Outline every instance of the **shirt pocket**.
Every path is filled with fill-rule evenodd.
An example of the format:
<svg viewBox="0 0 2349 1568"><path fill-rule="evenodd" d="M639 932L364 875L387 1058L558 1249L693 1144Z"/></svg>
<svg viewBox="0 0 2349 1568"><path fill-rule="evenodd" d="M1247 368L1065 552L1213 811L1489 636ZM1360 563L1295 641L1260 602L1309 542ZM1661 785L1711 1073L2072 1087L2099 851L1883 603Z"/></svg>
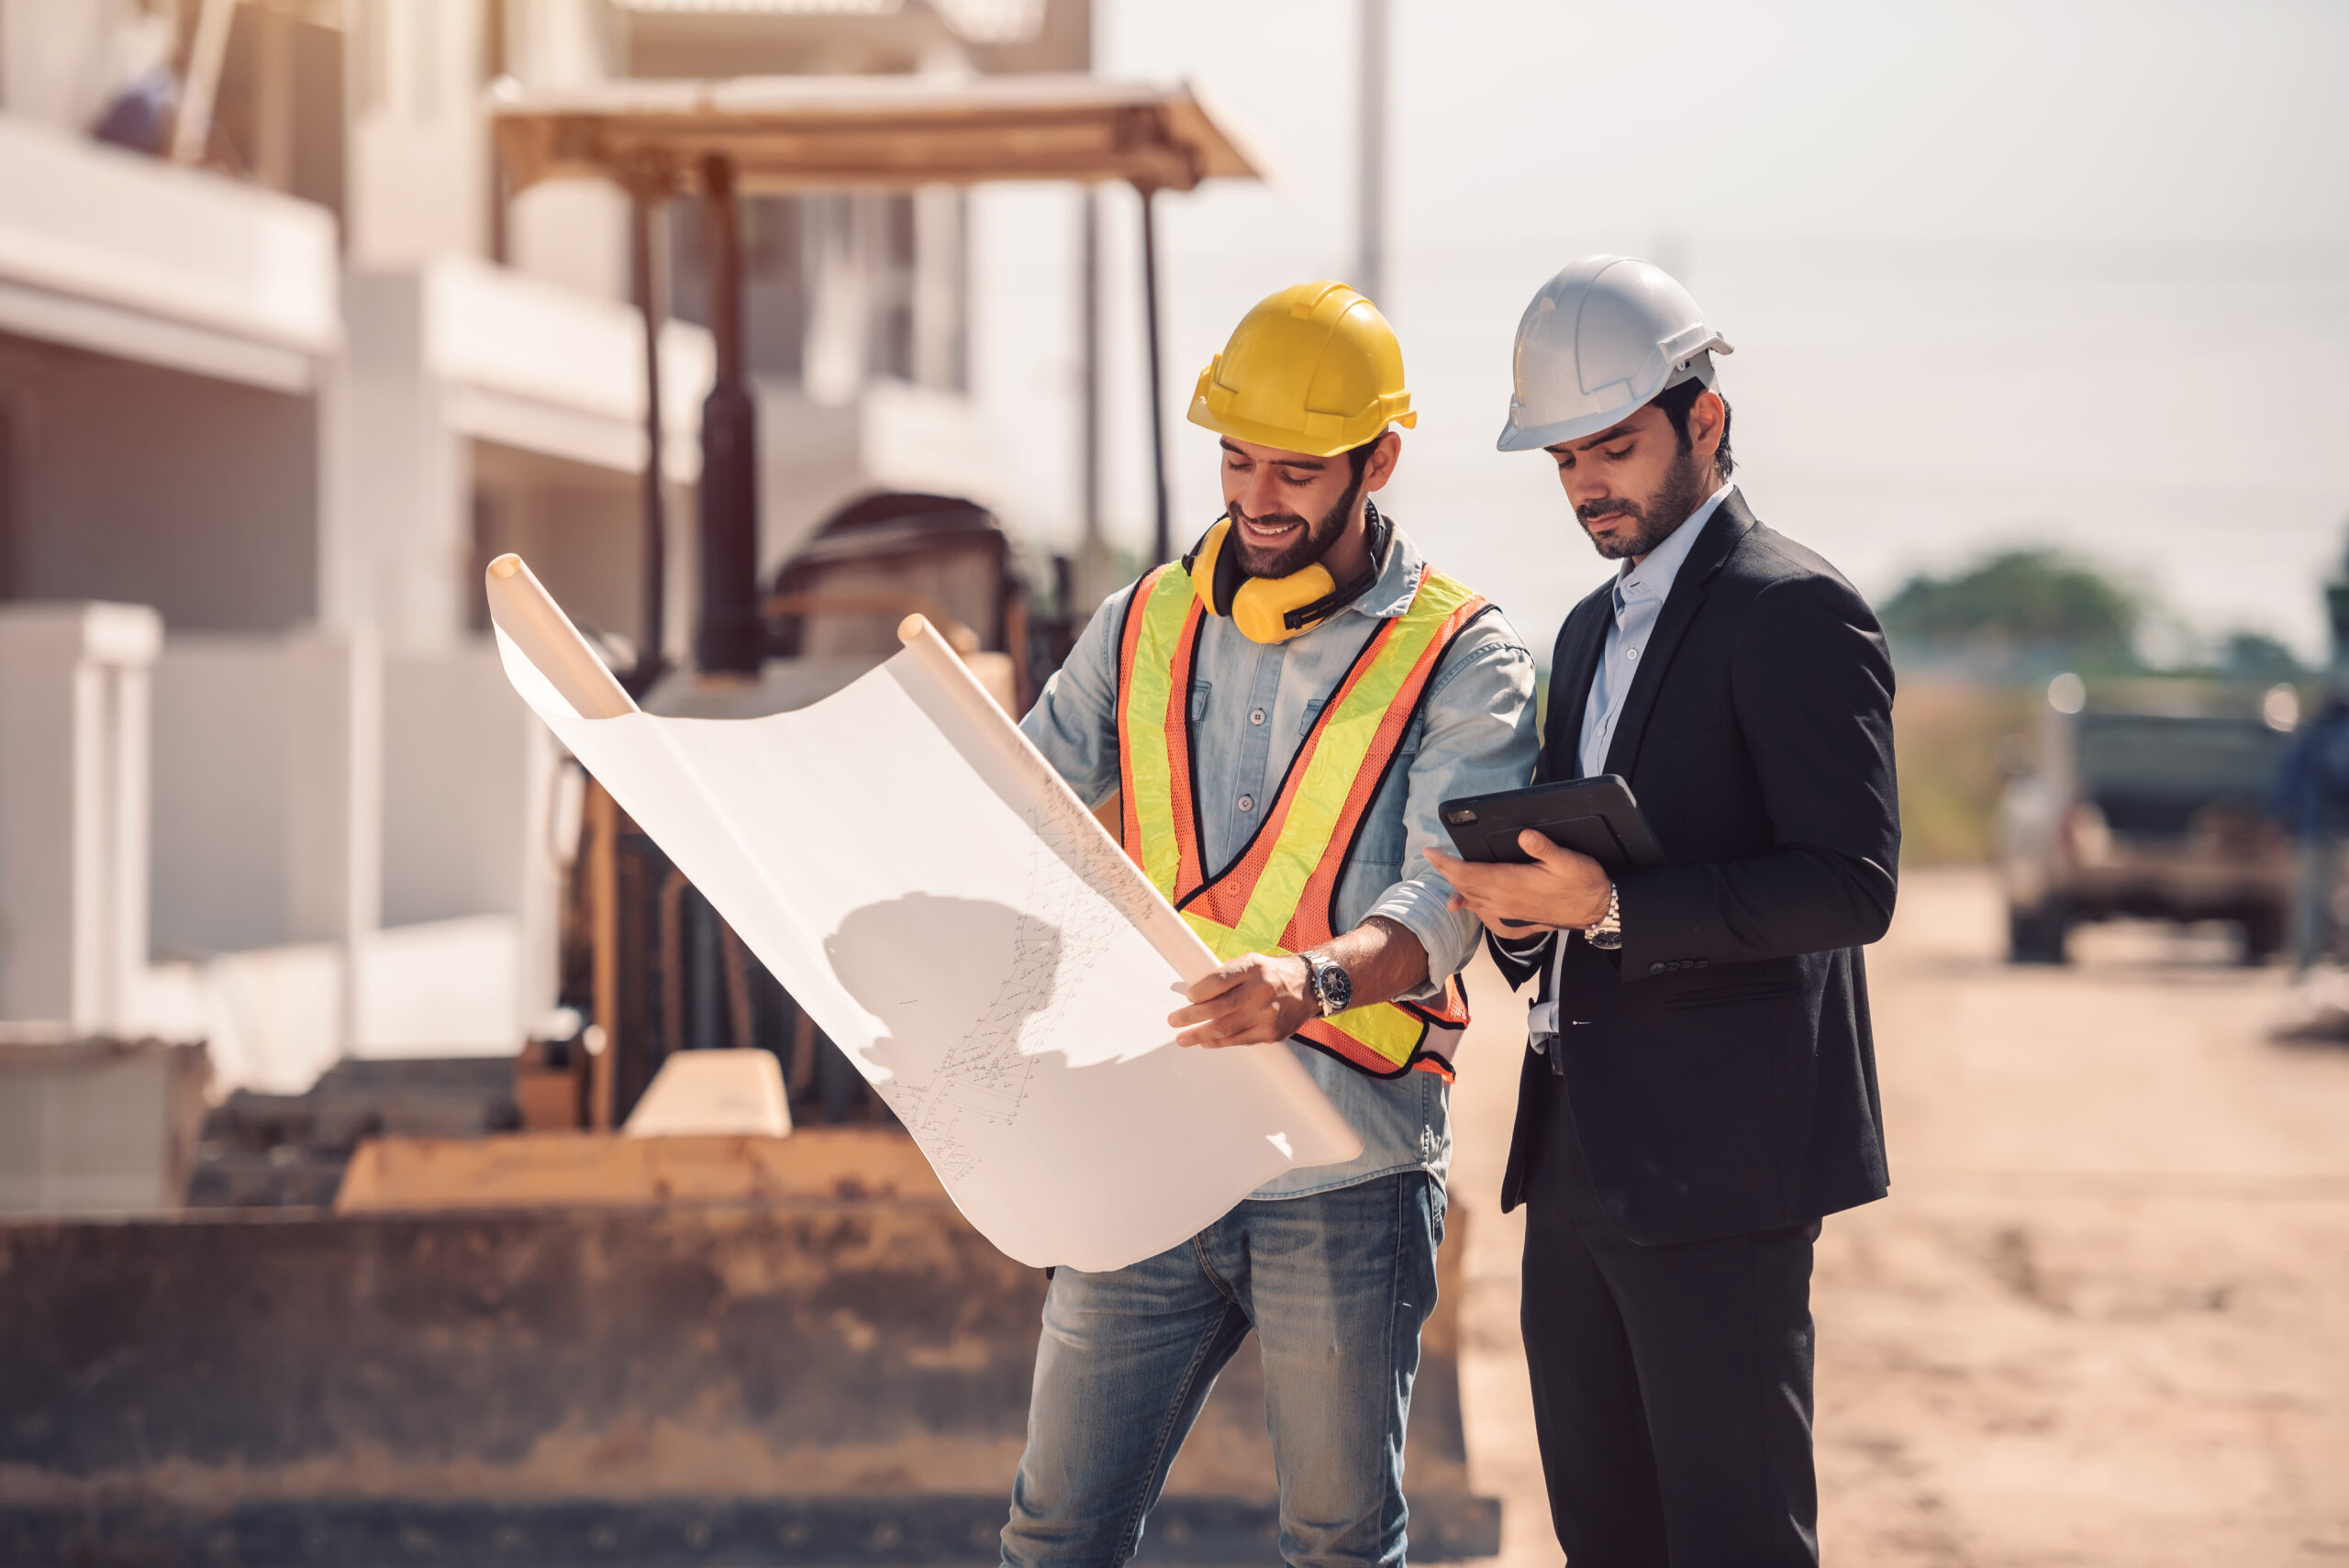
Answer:
<svg viewBox="0 0 2349 1568"><path fill-rule="evenodd" d="M1202 719L1207 712L1211 692L1211 682L1195 679L1192 683L1189 702L1189 717L1195 723Z"/></svg>
<svg viewBox="0 0 2349 1568"><path fill-rule="evenodd" d="M1350 866L1383 868L1390 873L1389 881L1398 879L1406 855L1408 830L1405 808L1412 754L1398 751L1360 826L1359 835L1346 855Z"/></svg>
<svg viewBox="0 0 2349 1568"><path fill-rule="evenodd" d="M1327 703L1327 698L1313 698L1307 701L1300 722L1298 732L1300 739L1310 734Z"/></svg>

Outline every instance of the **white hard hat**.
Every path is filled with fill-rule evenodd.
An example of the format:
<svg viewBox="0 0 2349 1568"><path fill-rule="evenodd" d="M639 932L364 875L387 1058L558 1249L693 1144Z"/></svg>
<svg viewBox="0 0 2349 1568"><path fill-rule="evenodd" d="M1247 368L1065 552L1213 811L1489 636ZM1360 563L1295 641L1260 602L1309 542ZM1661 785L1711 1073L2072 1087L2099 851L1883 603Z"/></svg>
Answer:
<svg viewBox="0 0 2349 1568"><path fill-rule="evenodd" d="M1712 351L1733 352L1731 343L1707 325L1694 297L1663 270L1645 261L1598 253L1573 263L1545 284L1528 306L1517 329L1513 360L1515 387L1507 422L1497 444L1504 452L1542 448L1606 429L1674 385L1693 379L1713 385Z"/></svg>

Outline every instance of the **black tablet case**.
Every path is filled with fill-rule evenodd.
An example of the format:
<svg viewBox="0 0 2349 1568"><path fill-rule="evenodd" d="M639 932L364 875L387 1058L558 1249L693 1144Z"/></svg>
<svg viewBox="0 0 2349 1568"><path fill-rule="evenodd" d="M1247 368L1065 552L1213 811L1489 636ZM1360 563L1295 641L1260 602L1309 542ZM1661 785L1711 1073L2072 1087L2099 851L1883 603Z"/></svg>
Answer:
<svg viewBox="0 0 2349 1568"><path fill-rule="evenodd" d="M1481 862L1526 862L1530 858L1517 844L1517 834L1530 828L1555 842L1591 857L1611 872L1662 865L1665 857L1621 776L1609 774L1442 802L1439 812L1463 859Z"/></svg>

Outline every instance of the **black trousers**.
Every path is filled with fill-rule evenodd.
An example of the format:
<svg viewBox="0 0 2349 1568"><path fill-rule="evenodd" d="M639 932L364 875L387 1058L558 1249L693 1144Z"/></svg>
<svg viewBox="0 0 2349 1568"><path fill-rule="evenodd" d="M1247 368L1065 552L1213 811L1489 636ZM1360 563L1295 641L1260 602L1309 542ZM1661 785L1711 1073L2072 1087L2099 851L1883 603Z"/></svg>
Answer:
<svg viewBox="0 0 2349 1568"><path fill-rule="evenodd" d="M1528 1184L1521 1326L1531 1372L1537 1431L1555 1529L1572 1568L1765 1568L1817 1562L1817 1495L1810 1442L1814 1340L1808 1294L1818 1224L1680 1245L1646 1247L1623 1240L1601 1207L1562 1096Z"/></svg>

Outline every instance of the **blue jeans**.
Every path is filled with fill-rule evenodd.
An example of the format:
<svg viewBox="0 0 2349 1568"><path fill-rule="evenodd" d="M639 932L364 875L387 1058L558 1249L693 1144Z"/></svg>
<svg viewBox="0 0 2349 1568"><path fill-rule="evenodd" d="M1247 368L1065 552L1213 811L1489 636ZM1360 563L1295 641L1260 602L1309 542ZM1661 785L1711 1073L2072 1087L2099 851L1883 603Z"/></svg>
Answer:
<svg viewBox="0 0 2349 1568"><path fill-rule="evenodd" d="M1028 1433L1001 1545L1008 1568L1116 1568L1133 1554L1179 1447L1224 1366L1252 1328L1259 1334L1279 1503L1281 1555L1291 1566L1398 1565L1405 1562L1404 1435L1422 1323L1433 1308L1444 1196L1426 1173L1411 1171L1298 1198L1245 1201L1190 1241L1113 1273L1056 1270L1046 1300Z"/></svg>

